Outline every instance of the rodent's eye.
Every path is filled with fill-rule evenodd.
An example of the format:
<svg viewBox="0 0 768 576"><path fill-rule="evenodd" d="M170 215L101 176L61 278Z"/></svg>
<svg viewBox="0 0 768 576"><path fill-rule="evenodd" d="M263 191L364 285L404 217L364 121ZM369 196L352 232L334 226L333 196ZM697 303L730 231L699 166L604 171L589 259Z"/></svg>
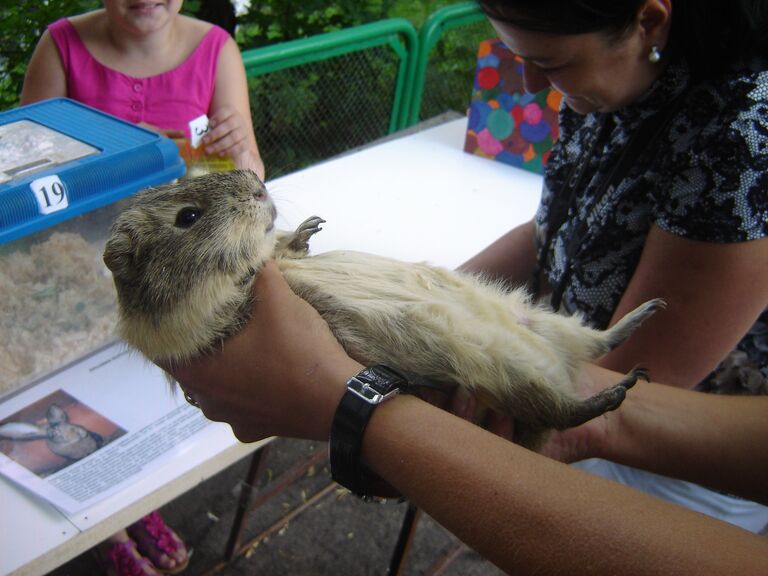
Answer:
<svg viewBox="0 0 768 576"><path fill-rule="evenodd" d="M185 207L178 212L175 223L175 226L182 228L189 228L201 217L203 213L201 209L194 207Z"/></svg>

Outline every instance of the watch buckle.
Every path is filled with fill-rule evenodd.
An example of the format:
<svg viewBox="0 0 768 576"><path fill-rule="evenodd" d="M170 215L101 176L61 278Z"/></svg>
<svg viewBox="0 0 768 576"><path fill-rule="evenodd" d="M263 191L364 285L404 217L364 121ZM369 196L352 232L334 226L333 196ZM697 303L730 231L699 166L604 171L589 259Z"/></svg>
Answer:
<svg viewBox="0 0 768 576"><path fill-rule="evenodd" d="M356 395L366 402L373 405L379 404L385 400L399 393L400 389L396 388L384 394L383 394L367 383L360 380L356 377L352 377L347 383L348 390Z"/></svg>

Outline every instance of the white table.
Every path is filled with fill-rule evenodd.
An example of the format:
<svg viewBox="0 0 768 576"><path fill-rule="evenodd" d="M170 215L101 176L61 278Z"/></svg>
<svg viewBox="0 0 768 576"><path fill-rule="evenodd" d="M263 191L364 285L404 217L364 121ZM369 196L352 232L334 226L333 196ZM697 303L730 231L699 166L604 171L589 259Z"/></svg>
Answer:
<svg viewBox="0 0 768 576"><path fill-rule="evenodd" d="M539 201L541 180L538 175L462 152L466 119L460 119L388 141L271 181L267 184L280 212L278 225L289 230L311 215L319 215L328 221L311 243L313 253L342 248L371 252L410 261L424 261L447 267L457 266L511 228L531 218ZM99 504L94 525L82 532L54 508L1 478L0 484L0 574L44 574L85 551L113 533L173 499L253 451L259 446L238 444L226 426L218 425L193 454L174 464L173 471L147 475L128 490ZM159 398L146 398L147 402L159 401L166 389L152 386Z"/></svg>
<svg viewBox="0 0 768 576"><path fill-rule="evenodd" d="M268 187L281 214L277 225L290 229L315 213L328 221L310 243L313 254L341 248L365 251L410 261L426 261L441 266L456 267L514 226L530 219L539 203L542 178L537 174L462 152L467 119L462 118L331 161L320 164L269 183Z"/></svg>

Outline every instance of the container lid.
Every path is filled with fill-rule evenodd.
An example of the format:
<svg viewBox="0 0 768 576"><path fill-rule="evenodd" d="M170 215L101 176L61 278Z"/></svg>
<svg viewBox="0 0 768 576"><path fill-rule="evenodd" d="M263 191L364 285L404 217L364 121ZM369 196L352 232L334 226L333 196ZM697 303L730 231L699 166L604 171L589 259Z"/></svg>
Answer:
<svg viewBox="0 0 768 576"><path fill-rule="evenodd" d="M0 112L0 245L119 200L143 188L165 183L184 175L186 168L177 146L173 141L161 135L67 98L56 98Z"/></svg>

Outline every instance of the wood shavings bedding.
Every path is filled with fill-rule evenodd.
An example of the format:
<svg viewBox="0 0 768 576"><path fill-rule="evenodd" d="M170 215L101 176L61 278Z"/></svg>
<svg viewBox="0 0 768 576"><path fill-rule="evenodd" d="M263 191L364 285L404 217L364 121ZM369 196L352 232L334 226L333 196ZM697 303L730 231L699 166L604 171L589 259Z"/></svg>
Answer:
<svg viewBox="0 0 768 576"><path fill-rule="evenodd" d="M108 271L102 261L102 247L88 243L79 234L67 232L55 232L45 241L32 245L28 251L19 251L0 256L0 385L1 396L44 374L78 358L113 339L116 317L114 286Z"/></svg>

